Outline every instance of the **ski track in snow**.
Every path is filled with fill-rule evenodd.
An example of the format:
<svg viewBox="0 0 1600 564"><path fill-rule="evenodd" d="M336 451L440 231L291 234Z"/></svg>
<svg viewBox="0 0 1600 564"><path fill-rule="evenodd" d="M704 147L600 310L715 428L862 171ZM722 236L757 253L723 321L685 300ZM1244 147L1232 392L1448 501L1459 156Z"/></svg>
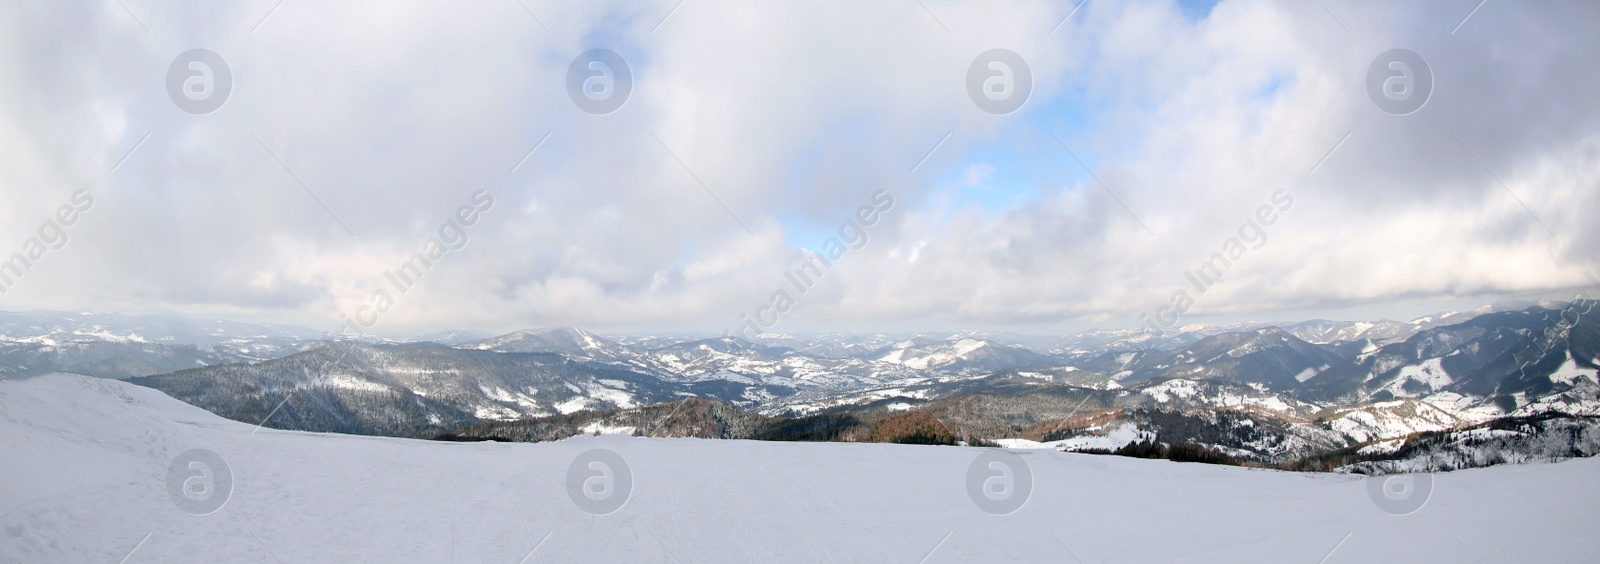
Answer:
<svg viewBox="0 0 1600 564"><path fill-rule="evenodd" d="M222 419L146 388L69 374L0 383L0 562L646 562L819 561L846 562L1064 561L1103 562L1585 562L1600 552L1591 524L1600 514L1600 459L1436 473L1426 505L1408 516L1385 513L1370 499L1365 479L1351 475L1305 474L1042 451L1015 451L1033 475L1031 498L1015 513L997 516L980 510L967 496L968 469L986 449L878 444L765 442L604 436L537 444L455 443L282 431ZM566 474L577 455L598 447L617 453L632 471L632 493L620 510L606 515L585 514L567 495ZM226 504L207 516L181 512L167 491L170 463L190 448L220 454L234 478Z"/></svg>

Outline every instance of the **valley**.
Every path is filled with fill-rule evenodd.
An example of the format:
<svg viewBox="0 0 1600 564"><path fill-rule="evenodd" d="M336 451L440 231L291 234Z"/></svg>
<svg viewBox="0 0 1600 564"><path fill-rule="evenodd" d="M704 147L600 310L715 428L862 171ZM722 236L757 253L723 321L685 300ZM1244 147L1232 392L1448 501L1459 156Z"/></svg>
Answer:
<svg viewBox="0 0 1600 564"><path fill-rule="evenodd" d="M758 343L735 337L609 337L574 328L524 330L493 337L324 341L308 330L215 323L161 324L139 318L10 314L5 363L23 371L106 372L234 420L279 429L402 437L551 441L594 431L668 437L846 441L867 440L874 426L911 413L931 415L930 430L957 443L1033 448L1115 450L1139 441L1193 444L1254 464L1289 467L1354 449L1370 457L1403 451L1407 437L1497 424L1499 420L1558 414L1587 430L1600 409L1596 364L1600 351L1600 315L1587 315L1593 300L1435 315L1408 322L1309 322L1222 327L1194 326L1160 336L1103 332L1053 337L974 332L910 335L763 335ZM88 363L40 362L38 358L89 359Z"/></svg>

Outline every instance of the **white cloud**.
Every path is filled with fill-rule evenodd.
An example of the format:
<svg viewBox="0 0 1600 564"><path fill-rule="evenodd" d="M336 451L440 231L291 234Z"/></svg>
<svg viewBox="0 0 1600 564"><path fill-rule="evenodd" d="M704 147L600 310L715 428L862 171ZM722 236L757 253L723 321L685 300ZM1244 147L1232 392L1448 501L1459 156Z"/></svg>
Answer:
<svg viewBox="0 0 1600 564"><path fill-rule="evenodd" d="M783 321L803 325L1133 325L1134 315L1157 307L1275 189L1288 187L1298 200L1260 248L1200 299L1196 312L1260 315L1405 299L1539 291L1581 283L1596 254L1600 142L1592 57L1600 43L1587 27L1600 9L1583 2L1485 6L1454 35L1448 32L1466 14L1450 4L1403 6L1328 3L1350 34L1317 5L1227 0L1198 22L1167 3L1089 3L1052 34L1072 6L1027 2L914 4L697 2L685 4L655 31L671 4L527 3L549 32L514 3L415 3L380 13L361 3L286 4L250 34L272 4L173 6L124 2L150 30L147 34L116 2L10 4L0 9L0 59L1 241L19 242L76 189L89 188L99 199L62 251L54 252L0 300L0 308L210 309L329 327L476 190L489 189L497 199L461 252L453 252L383 319L383 327L664 326L722 329L765 301L802 255L785 240L802 222L834 228L879 188L898 200L865 249L851 252ZM571 57L592 46L615 49L635 70L634 96L614 115L583 114L568 100L563 81ZM225 56L237 79L224 109L203 117L182 113L167 99L162 80L172 56L201 45ZM1365 72L1374 55L1397 46L1420 52L1438 77L1427 107L1407 117L1384 114L1366 97ZM967 98L964 75L974 55L996 46L1021 53L1034 75L1033 96L1021 112L1002 117L982 113ZM978 184L1017 173L970 150L1011 153L1041 171L1036 198L999 212L957 208L934 178ZM1095 170L1088 177L1048 133L1056 133ZM548 132L550 139L514 173L509 170ZM109 171L148 131L150 138L114 173ZM1350 137L1314 174L1309 172L1348 132ZM910 173L947 132L951 138Z"/></svg>

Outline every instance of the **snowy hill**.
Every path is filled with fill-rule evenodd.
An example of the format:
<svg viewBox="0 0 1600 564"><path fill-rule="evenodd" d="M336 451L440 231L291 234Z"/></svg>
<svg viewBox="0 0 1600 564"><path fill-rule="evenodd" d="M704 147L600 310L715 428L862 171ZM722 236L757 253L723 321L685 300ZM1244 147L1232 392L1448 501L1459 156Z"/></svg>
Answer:
<svg viewBox="0 0 1600 564"><path fill-rule="evenodd" d="M1123 383L1179 378L1208 380L1217 379L1240 383L1259 383L1277 391L1295 391L1298 387L1297 375L1312 374L1341 359L1332 347L1307 343L1276 327L1250 331L1218 334L1201 339L1192 344L1168 350L1131 351L1102 354L1082 364L1087 369L1100 371Z"/></svg>
<svg viewBox="0 0 1600 564"><path fill-rule="evenodd" d="M784 346L758 345L737 337L725 337L637 342L629 345L574 328L524 330L464 344L460 348L508 353L552 353L577 361L602 363L680 383L721 382L733 387L745 387L744 391L732 395L763 403L795 392L807 398L853 391L915 375L903 367L835 353L848 345L835 341L831 347L823 347L820 340L805 341L806 346L826 349L819 353L803 352Z"/></svg>
<svg viewBox="0 0 1600 564"><path fill-rule="evenodd" d="M577 328L563 327L516 331L512 333L462 344L458 348L524 353L557 353L576 359L612 362L630 357L629 350L623 345Z"/></svg>
<svg viewBox="0 0 1600 564"><path fill-rule="evenodd" d="M1600 358L1600 315L1594 300L1583 300L1550 309L1535 306L1524 310L1483 314L1465 322L1421 331L1406 340L1379 347L1372 347L1343 360L1305 380L1305 386L1319 397L1352 401L1415 397L1441 403L1477 406L1492 405L1506 412L1533 412L1557 406L1570 412L1591 413L1596 409L1597 362Z"/></svg>
<svg viewBox="0 0 1600 564"><path fill-rule="evenodd" d="M0 562L84 561L112 562L593 561L695 562L730 561L935 562L1012 560L1066 562L1587 562L1600 548L1588 527L1600 508L1599 459L1469 470L1387 482L1347 475L1303 474L1040 451L1004 455L990 449L870 444L787 443L605 437L536 444L455 443L274 431L222 419L143 387L68 374L0 383L0 438L8 449L0 468ZM1415 485L1409 497L1382 493L1403 483Z"/></svg>
<svg viewBox="0 0 1600 564"><path fill-rule="evenodd" d="M214 359L182 354L123 356L84 346L53 346L54 355L83 360L84 372L101 376L108 365L136 374L164 365L173 371L132 380L234 420L276 428L423 438L489 422L664 405L689 397L710 399L765 416L842 415L869 422L907 411L926 412L964 436L993 440L1013 439L1063 445L1124 427L1172 441L1199 443L1247 461L1280 464L1320 453L1483 423L1499 417L1557 411L1571 415L1600 414L1600 326L1591 301L1475 315L1437 315L1412 321L1411 326L1437 325L1387 346L1369 339L1318 344L1275 326L1230 332L1207 326L1184 327L1191 341L1179 347L1045 355L1003 340L1017 335L968 331L890 341L886 335L772 336L815 352L734 338L613 340L574 328L526 330L462 345L340 343L250 364L215 365ZM97 341L99 347L152 347L150 343Z"/></svg>
<svg viewBox="0 0 1600 564"><path fill-rule="evenodd" d="M106 312L64 312L52 311L0 312L0 340L49 344L89 339L111 342L138 343L179 343L205 346L238 344L259 341L286 343L318 339L320 334L309 328L287 325L245 323L216 319L200 319L171 314L132 315Z"/></svg>
<svg viewBox="0 0 1600 564"><path fill-rule="evenodd" d="M98 312L0 312L0 379L20 378L61 371L68 371L118 379L228 363L255 362L309 349L319 344L319 335L309 328L284 325L254 324L212 319L195 319L169 314L133 315Z"/></svg>
<svg viewBox="0 0 1600 564"><path fill-rule="evenodd" d="M955 371L979 371L983 372L1022 367L1039 360L1039 356L1025 349L1007 347L979 339L960 338L942 342L929 342L919 339L896 343L891 350L876 360L920 370L933 369L949 369Z"/></svg>
<svg viewBox="0 0 1600 564"><path fill-rule="evenodd" d="M1322 344L1367 340L1382 344L1402 341L1419 332L1436 327L1464 322L1478 314L1473 312L1455 312L1451 311L1419 317L1408 322L1400 322L1386 319L1375 321L1345 321L1311 320L1283 326L1284 330L1307 342Z"/></svg>
<svg viewBox="0 0 1600 564"><path fill-rule="evenodd" d="M669 401L694 388L604 364L573 362L561 356L547 353L499 353L451 348L431 343L375 346L346 342L256 364L215 366L129 380L134 383L155 388L231 419L252 422L268 421L267 426L331 432L426 437L448 429L485 420L511 419L537 415ZM716 390L699 390L716 398Z"/></svg>

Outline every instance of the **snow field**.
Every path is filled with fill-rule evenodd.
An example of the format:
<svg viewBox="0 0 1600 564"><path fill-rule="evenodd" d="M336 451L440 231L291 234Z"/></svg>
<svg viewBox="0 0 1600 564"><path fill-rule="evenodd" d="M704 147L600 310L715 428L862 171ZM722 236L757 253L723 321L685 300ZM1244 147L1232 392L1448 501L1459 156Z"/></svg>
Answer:
<svg viewBox="0 0 1600 564"><path fill-rule="evenodd" d="M1600 539L1587 530L1600 511L1599 459L1434 474L1427 489L1414 477L1410 499L1375 501L1375 487L1359 476L1304 474L1051 452L876 444L790 443L602 436L539 444L453 443L280 431L224 420L149 389L73 375L54 375L0 385L0 562L724 562L909 562L1001 561L1058 562L1584 562L1600 552ZM1017 511L998 515L985 511L973 491L1030 491ZM178 457L196 449L215 453L223 463L195 468ZM614 453L617 459L594 458L596 450ZM1400 515L1394 506L1421 507Z"/></svg>

